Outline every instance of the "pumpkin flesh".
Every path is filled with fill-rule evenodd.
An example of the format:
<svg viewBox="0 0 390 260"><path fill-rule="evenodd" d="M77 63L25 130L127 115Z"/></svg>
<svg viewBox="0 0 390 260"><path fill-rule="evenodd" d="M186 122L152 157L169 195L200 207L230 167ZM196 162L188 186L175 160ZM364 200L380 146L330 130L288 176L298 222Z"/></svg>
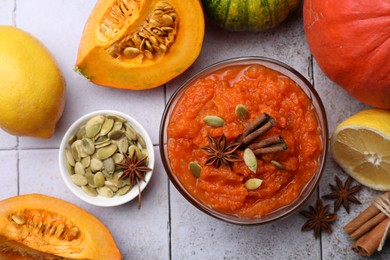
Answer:
<svg viewBox="0 0 390 260"><path fill-rule="evenodd" d="M147 89L157 87L167 82L180 74L194 62L200 53L203 42L204 32L204 17L200 1L164 0L143 0L139 1L131 0L99 0L86 23L80 44L75 70L79 72L96 84L110 87L135 90ZM161 20L162 15L156 16L156 13L164 9L163 5L173 11L165 12L166 15L174 13L174 23L165 26ZM123 55L125 47L135 47L141 51L136 57ZM151 36L158 40L151 50L146 47L146 40L152 45ZM139 36L141 32L148 35L140 38L145 41L140 45L133 38ZM166 31L162 32L161 27L170 31L169 27L173 28L174 32ZM153 54L152 58L145 52L149 51ZM119 18L111 18L119 13ZM161 25L153 24L157 20ZM171 36L171 40L167 40L167 35ZM122 11L112 11L114 8ZM114 51L112 47L118 47ZM159 36L166 33L166 36ZM162 50L160 46L164 45Z"/></svg>
<svg viewBox="0 0 390 260"><path fill-rule="evenodd" d="M38 194L28 194L7 199L0 202L0 253L1 259L15 259L17 255L34 258L55 259L64 259L121 259L120 253L108 229L96 218L87 212L76 206L68 202L55 198Z"/></svg>
<svg viewBox="0 0 390 260"><path fill-rule="evenodd" d="M385 109L390 109L390 7L390 1L380 0L346 0L342 1L330 0L326 1L318 0L305 0L303 9L304 21L304 28L308 44L313 55L322 71L333 81L347 91L348 94L366 104Z"/></svg>

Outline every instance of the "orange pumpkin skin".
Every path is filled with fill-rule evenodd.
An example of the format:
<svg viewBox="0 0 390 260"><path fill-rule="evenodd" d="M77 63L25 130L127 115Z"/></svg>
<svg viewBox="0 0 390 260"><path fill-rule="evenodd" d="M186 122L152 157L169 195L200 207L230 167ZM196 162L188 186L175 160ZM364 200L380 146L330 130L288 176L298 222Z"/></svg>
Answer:
<svg viewBox="0 0 390 260"><path fill-rule="evenodd" d="M79 47L75 70L97 85L130 90L141 90L154 88L164 84L182 73L195 62L200 53L203 44L205 24L202 6L199 0L131 0L127 1L121 0L99 0L95 6L85 26ZM162 37L153 32L155 24L145 29L145 22L153 20L159 20L152 16L163 3L172 7L176 16L174 26L176 31L172 35L173 41L167 42L168 32ZM153 41L147 37L143 38L142 47L134 42L134 35L139 35L140 31L154 37ZM141 53L135 57L129 57L124 54L126 47L137 47ZM153 59L148 59L146 53L149 49L153 54ZM151 50L146 47L146 39L153 46ZM167 51L162 51L161 45L167 46ZM160 24L157 28L169 27ZM171 11L162 11L168 15ZM119 20L113 16L120 16ZM163 32L159 30L158 34Z"/></svg>
<svg viewBox="0 0 390 260"><path fill-rule="evenodd" d="M104 224L91 214L80 208L70 203L63 200L48 196L39 194L28 194L13 197L0 201L0 259L6 260L25 259L72 259L95 260L121 260L121 255L111 234Z"/></svg>
<svg viewBox="0 0 390 260"><path fill-rule="evenodd" d="M390 109L390 1L386 0L326 0L305 0L303 8L304 26L307 41L310 49L319 66L330 79L343 88L353 97L366 104L385 109Z"/></svg>

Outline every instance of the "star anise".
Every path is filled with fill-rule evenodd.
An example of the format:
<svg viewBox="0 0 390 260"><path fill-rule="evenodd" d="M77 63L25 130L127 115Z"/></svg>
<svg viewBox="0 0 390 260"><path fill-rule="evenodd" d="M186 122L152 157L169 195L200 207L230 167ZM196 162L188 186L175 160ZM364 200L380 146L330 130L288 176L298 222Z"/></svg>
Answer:
<svg viewBox="0 0 390 260"><path fill-rule="evenodd" d="M316 238L321 234L321 230L323 230L330 234L332 231L330 224L336 220L337 218L336 214L330 213L328 212L329 206L329 205L324 206L322 200L318 198L315 208L313 206L309 206L309 210L308 211L304 210L299 213L308 219L307 222L303 225L301 231L307 231L314 230L314 237Z"/></svg>
<svg viewBox="0 0 390 260"><path fill-rule="evenodd" d="M350 187L353 180L353 178L349 176L346 181L344 185L343 184L341 180L336 175L335 178L337 186L335 185L329 184L329 185L332 190L332 192L326 195L322 196L322 198L327 199L335 199L334 206L334 210L335 212L340 208L341 204L349 214L350 205L349 201L350 202L361 204L360 202L353 194L361 190L362 186L361 185L357 185L352 187Z"/></svg>
<svg viewBox="0 0 390 260"><path fill-rule="evenodd" d="M145 176L144 178L145 173L152 170L146 166L145 165L146 159L147 161L147 156L143 157L142 159L138 159L138 158L135 153L130 157L126 154L124 154L124 162L122 163L118 163L117 165L119 168L124 170L122 175L120 178L122 179L128 177L130 182L130 187L134 186L136 181L138 188L138 208L142 207L141 206L141 194L139 180L141 180L145 182Z"/></svg>
<svg viewBox="0 0 390 260"><path fill-rule="evenodd" d="M214 138L208 135L209 146L204 147L200 148L209 156L205 164L208 165L213 165L217 168L223 165L230 168L230 162L243 161L235 152L241 144L236 142L229 144L226 143L226 138L223 133L222 136L218 138Z"/></svg>

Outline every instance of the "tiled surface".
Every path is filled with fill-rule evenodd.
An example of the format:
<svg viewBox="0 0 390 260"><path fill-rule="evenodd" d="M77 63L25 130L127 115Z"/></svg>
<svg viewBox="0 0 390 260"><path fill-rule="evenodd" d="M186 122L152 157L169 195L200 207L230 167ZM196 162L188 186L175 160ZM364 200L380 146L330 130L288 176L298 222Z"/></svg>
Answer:
<svg viewBox="0 0 390 260"><path fill-rule="evenodd" d="M350 215L341 210L332 235L323 234L320 239L314 240L312 233L300 231L305 219L297 213L274 224L251 227L238 226L225 223L205 215L188 203L169 182L162 165L158 150L160 120L166 101L180 84L202 68L220 60L240 56L264 56L280 60L293 67L313 82L321 97L327 111L330 131L342 120L362 109L364 105L351 98L341 89L327 79L313 61L305 41L300 10L296 12L286 22L271 31L259 33L233 33L224 31L208 23L202 53L190 69L163 87L145 91L134 92L105 88L90 83L73 71L78 46L84 25L96 1L60 0L0 0L0 24L16 26L31 33L43 42L54 55L67 81L67 100L65 110L53 137L47 140L12 136L0 130L0 200L19 194L41 193L61 198L78 205L95 215L112 231L124 259L358 259L357 255L350 250L351 242L341 228L367 206L375 192L364 189L359 195L362 205L353 205ZM142 208L138 211L136 201L114 208L101 208L85 204L69 192L60 178L57 157L60 140L66 129L74 120L84 114L99 109L116 109L129 114L141 122L152 137L157 157L153 177L142 198ZM328 184L334 180L334 175L345 177L329 155L325 173L318 189L307 204L313 204L317 196L329 192ZM376 254L372 259L390 259L390 249L388 245L380 254Z"/></svg>

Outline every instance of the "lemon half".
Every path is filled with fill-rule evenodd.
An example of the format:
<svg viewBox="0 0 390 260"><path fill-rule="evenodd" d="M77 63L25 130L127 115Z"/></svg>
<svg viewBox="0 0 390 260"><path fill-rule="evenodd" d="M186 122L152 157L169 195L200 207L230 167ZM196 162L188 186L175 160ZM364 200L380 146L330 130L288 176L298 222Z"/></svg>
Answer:
<svg viewBox="0 0 390 260"><path fill-rule="evenodd" d="M360 183L370 188L383 191L390 190L390 111L378 109L368 109L359 112L338 125L335 129L331 139L331 151L335 160L342 169Z"/></svg>

